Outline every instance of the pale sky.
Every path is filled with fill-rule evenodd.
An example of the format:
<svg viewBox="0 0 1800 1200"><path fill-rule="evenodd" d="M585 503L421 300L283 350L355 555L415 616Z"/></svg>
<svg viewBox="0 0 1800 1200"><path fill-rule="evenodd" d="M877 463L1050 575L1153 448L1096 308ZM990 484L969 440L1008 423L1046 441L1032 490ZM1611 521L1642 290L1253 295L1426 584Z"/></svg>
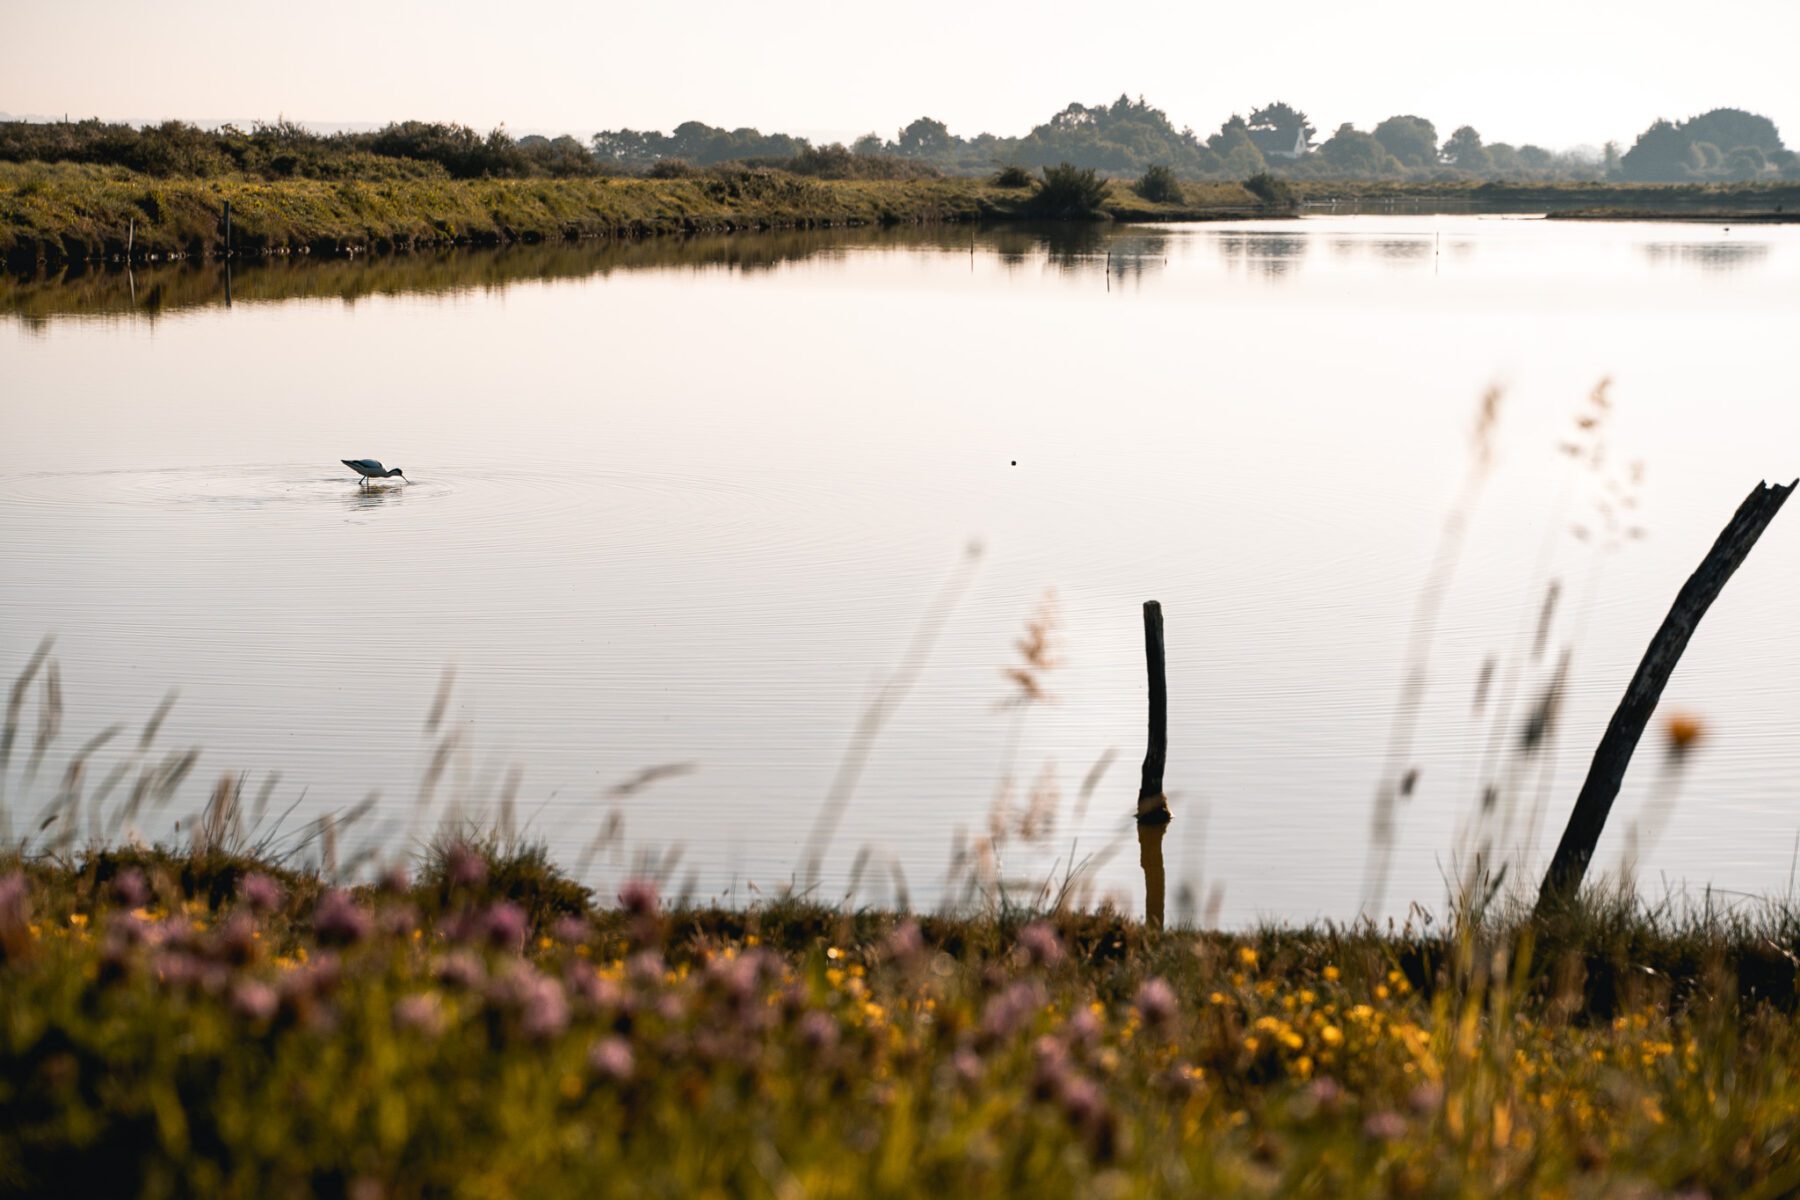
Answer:
<svg viewBox="0 0 1800 1200"><path fill-rule="evenodd" d="M1417 113L1447 131L1471 123L1489 140L1561 147L1631 139L1659 114L1678 119L1717 106L1744 107L1775 119L1790 146L1800 146L1800 0L1515 0L1503 5L1407 0L1350 6L1339 0L1218 6L1150 0L1109 10L1088 0L971 0L910 15L904 6L828 5L771 8L717 0L625 4L530 0L322 0L282 4L245 0L0 0L0 112L104 117L371 122L415 118L588 135L601 128L671 128L685 119L845 139L873 129L887 136L919 114L941 118L958 134L1020 135L1071 101L1096 103L1138 94L1204 135L1229 115L1279 97L1306 111L1324 134L1347 120L1365 129L1392 113Z"/></svg>

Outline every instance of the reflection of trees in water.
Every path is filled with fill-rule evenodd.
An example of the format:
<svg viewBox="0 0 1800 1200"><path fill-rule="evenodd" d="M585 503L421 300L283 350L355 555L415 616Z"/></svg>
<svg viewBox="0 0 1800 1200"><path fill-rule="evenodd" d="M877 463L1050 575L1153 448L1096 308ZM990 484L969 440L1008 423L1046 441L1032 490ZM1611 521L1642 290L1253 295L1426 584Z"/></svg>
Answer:
<svg viewBox="0 0 1800 1200"><path fill-rule="evenodd" d="M1430 262L1434 253L1434 237L1428 234L1397 237L1341 237L1330 239L1328 249L1340 260L1368 256L1398 265L1405 265Z"/></svg>
<svg viewBox="0 0 1800 1200"><path fill-rule="evenodd" d="M1136 279L1148 271L1159 270L1167 263L1169 236L1160 230L1122 229L1106 223L1015 223L981 231L978 243L1011 268L1042 260L1064 274L1097 273L1110 269L1113 276Z"/></svg>
<svg viewBox="0 0 1800 1200"><path fill-rule="evenodd" d="M1646 243L1640 248L1653 265L1692 268L1710 272L1727 272L1758 264L1768 258L1769 243L1753 241L1719 241L1709 242Z"/></svg>
<svg viewBox="0 0 1800 1200"><path fill-rule="evenodd" d="M1013 266L1044 260L1066 272L1103 271L1110 251L1114 275L1136 276L1164 265L1168 236L1156 231L1119 232L1105 224L1046 223L980 227L961 225L912 226L657 237L639 240L600 240L454 248L351 258L293 255L241 261L230 266L231 299L237 305L324 298L351 304L368 297L498 290L522 282L580 279L638 270L718 270L752 273L810 260L834 261L862 251L920 250L950 253L986 252ZM29 277L0 275L0 311L31 324L62 317L155 317L166 312L222 304L226 295L227 267L219 262L184 262L135 268L79 264Z"/></svg>
<svg viewBox="0 0 1800 1200"><path fill-rule="evenodd" d="M1245 271L1271 278L1284 277L1296 271L1311 248L1311 239L1293 234L1268 232L1228 231L1214 235L1217 251L1229 269Z"/></svg>

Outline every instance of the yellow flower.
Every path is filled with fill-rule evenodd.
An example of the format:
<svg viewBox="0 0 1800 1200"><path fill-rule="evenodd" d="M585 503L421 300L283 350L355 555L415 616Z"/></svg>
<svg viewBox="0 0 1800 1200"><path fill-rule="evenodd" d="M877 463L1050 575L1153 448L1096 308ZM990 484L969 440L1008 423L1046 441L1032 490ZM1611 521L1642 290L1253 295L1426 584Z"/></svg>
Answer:
<svg viewBox="0 0 1800 1200"><path fill-rule="evenodd" d="M1334 1025L1327 1025L1320 1032L1320 1039L1329 1046L1339 1046L1344 1040L1342 1030Z"/></svg>
<svg viewBox="0 0 1800 1200"><path fill-rule="evenodd" d="M1331 982L1337 982L1340 978L1340 970L1335 966L1328 965L1323 970L1323 976L1326 981Z"/></svg>
<svg viewBox="0 0 1800 1200"><path fill-rule="evenodd" d="M1238 950L1238 960L1243 966L1254 968L1258 962L1258 952L1253 948L1245 945Z"/></svg>
<svg viewBox="0 0 1800 1200"><path fill-rule="evenodd" d="M71 913L69 917L69 924L76 929L84 929L88 925L89 919L87 915L82 913Z"/></svg>

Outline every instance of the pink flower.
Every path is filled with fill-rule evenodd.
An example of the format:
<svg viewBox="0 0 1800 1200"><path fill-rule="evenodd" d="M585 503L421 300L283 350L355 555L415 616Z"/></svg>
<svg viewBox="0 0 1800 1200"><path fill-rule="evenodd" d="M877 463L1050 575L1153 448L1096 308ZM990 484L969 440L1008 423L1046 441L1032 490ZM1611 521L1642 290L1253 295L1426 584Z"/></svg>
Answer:
<svg viewBox="0 0 1800 1200"><path fill-rule="evenodd" d="M1055 967L1063 961L1065 954L1061 939L1055 930L1046 922L1038 921L1025 926L1019 933L1019 945L1024 951L1028 962L1035 966Z"/></svg>
<svg viewBox="0 0 1800 1200"><path fill-rule="evenodd" d="M813 1053L826 1053L837 1045L839 1033L836 1023L827 1013L816 1010L806 1013L801 1019L798 1032L802 1044Z"/></svg>
<svg viewBox="0 0 1800 1200"><path fill-rule="evenodd" d="M517 1012L519 1030L531 1039L543 1040L558 1035L568 1027L569 1007L561 985L523 961L514 960L489 979L488 996L491 1004Z"/></svg>
<svg viewBox="0 0 1800 1200"><path fill-rule="evenodd" d="M275 880L264 874L253 873L244 877L239 886L240 897L253 911L267 914L280 906L283 896L282 888Z"/></svg>
<svg viewBox="0 0 1800 1200"><path fill-rule="evenodd" d="M435 975L442 983L466 990L475 990L481 987L486 977L486 972L480 960L468 951L453 951L442 958L435 964Z"/></svg>
<svg viewBox="0 0 1800 1200"><path fill-rule="evenodd" d="M1179 1011L1179 1006L1175 993L1168 983L1160 978L1152 978L1141 986L1134 1000L1134 1004L1145 1026L1158 1031L1165 1031L1172 1026Z"/></svg>
<svg viewBox="0 0 1800 1200"><path fill-rule="evenodd" d="M315 908L313 918L315 934L322 943L329 944L351 945L366 939L372 931L372 921L368 913L357 905L349 893L341 889L332 889L322 897Z"/></svg>
<svg viewBox="0 0 1800 1200"><path fill-rule="evenodd" d="M526 1036L538 1040L546 1040L562 1034L568 1027L570 1019L569 1006L563 989L555 979L536 973L521 1013L520 1027Z"/></svg>
<svg viewBox="0 0 1800 1200"><path fill-rule="evenodd" d="M267 984L256 980L241 980L231 989L230 1004L232 1012L249 1021L259 1023L266 1022L274 1016L280 1000L275 989Z"/></svg>
<svg viewBox="0 0 1800 1200"><path fill-rule="evenodd" d="M590 1049L588 1059L591 1070L600 1077L615 1082L625 1082L632 1076L634 1069L634 1057L630 1044L618 1036L609 1036L595 1043Z"/></svg>
<svg viewBox="0 0 1800 1200"><path fill-rule="evenodd" d="M1042 990L1035 982L1018 982L997 995L991 997L984 1008L980 1027L983 1037L991 1041L1006 1041L1017 1035L1040 1011L1044 1002Z"/></svg>
<svg viewBox="0 0 1800 1200"><path fill-rule="evenodd" d="M884 945L884 955L890 960L905 966L915 963L924 953L924 942L920 928L915 921L907 920L891 932Z"/></svg>
<svg viewBox="0 0 1800 1200"><path fill-rule="evenodd" d="M627 977L631 983L643 988L651 987L661 983L665 970L665 964L661 955L655 951L647 950L634 955L627 961L626 968Z"/></svg>
<svg viewBox="0 0 1800 1200"><path fill-rule="evenodd" d="M479 888L487 881L488 865L484 858L466 843L459 842L449 848L445 858L445 872L450 885L460 888Z"/></svg>
<svg viewBox="0 0 1800 1200"><path fill-rule="evenodd" d="M500 901L489 908L483 920L483 930L486 940L497 948L516 952L522 949L528 932L529 920L524 910L517 905L508 901Z"/></svg>
<svg viewBox="0 0 1800 1200"><path fill-rule="evenodd" d="M1394 1141L1405 1136L1408 1128L1405 1118L1389 1109L1371 1114L1363 1123L1363 1135L1371 1140Z"/></svg>
<svg viewBox="0 0 1800 1200"><path fill-rule="evenodd" d="M625 1007L625 992L618 982L602 976L590 966L577 960L571 963L566 973L566 986L581 1007L599 1011L619 1010Z"/></svg>
<svg viewBox="0 0 1800 1200"><path fill-rule="evenodd" d="M1069 1018L1064 1027L1064 1036L1069 1045L1073 1048L1085 1051L1090 1050L1097 1046L1101 1039L1103 1030L1099 1019L1089 1008L1080 1008Z"/></svg>
<svg viewBox="0 0 1800 1200"><path fill-rule="evenodd" d="M638 917L653 916L659 911L659 898L657 886L654 882L646 880L631 880L623 884L617 896L625 913Z"/></svg>
<svg viewBox="0 0 1800 1200"><path fill-rule="evenodd" d="M428 1038L436 1038L443 1033L447 1021L441 997L436 992L424 992L403 997L395 1003L393 1011L394 1024L399 1028L414 1031Z"/></svg>
<svg viewBox="0 0 1800 1200"><path fill-rule="evenodd" d="M133 909L144 906L150 898L150 891L142 871L132 866L121 872L113 879L111 887L113 896L122 907Z"/></svg>

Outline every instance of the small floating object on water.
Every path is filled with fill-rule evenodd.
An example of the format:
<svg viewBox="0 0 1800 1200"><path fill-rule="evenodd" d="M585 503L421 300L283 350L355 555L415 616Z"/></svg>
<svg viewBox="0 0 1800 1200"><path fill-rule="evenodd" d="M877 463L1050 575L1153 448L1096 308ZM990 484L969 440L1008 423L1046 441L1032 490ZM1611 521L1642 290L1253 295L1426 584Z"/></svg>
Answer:
<svg viewBox="0 0 1800 1200"><path fill-rule="evenodd" d="M371 459L361 459L359 460L339 460L363 477L365 486L368 479L398 476L406 482L401 468L384 468L381 462Z"/></svg>

